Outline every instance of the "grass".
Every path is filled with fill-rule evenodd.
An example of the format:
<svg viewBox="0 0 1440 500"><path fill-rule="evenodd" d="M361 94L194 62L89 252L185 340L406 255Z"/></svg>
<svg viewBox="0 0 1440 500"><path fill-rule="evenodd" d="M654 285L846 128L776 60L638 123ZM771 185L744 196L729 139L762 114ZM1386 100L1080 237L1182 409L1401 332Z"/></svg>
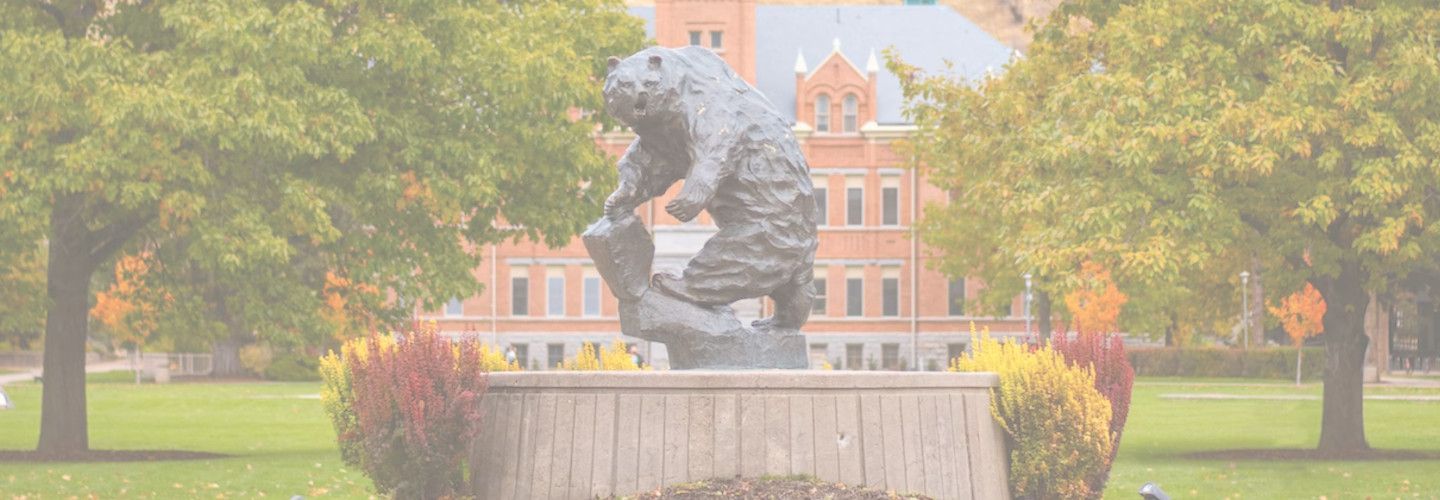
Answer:
<svg viewBox="0 0 1440 500"><path fill-rule="evenodd" d="M179 449L229 454L230 459L153 463L0 463L0 497L135 497L140 498L289 496L363 498L374 495L366 477L340 463L332 432L314 396L320 390L315 383L185 383L135 386L127 377L118 382L96 382L89 388L91 446L108 449ZM1336 462L1219 461L1190 460L1179 456L1190 452L1237 448L1312 448L1318 439L1320 401L1178 400L1160 398L1169 393L1210 393L1256 395L1320 395L1319 384L1300 386L1274 381L1146 378L1137 383L1129 423L1106 498L1133 499L1140 484L1154 480L1175 498L1440 498L1440 461ZM1368 439L1375 447L1440 451L1440 402L1366 401ZM18 408L0 411L0 450L33 448L38 432L40 385L24 383L6 386ZM1367 388L1367 394L1440 394L1437 389Z"/></svg>
<svg viewBox="0 0 1440 500"><path fill-rule="evenodd" d="M1161 399L1163 393L1209 393L1251 395L1321 395L1320 383L1297 387L1290 383L1252 380L1229 380L1221 381L1145 378L1136 383L1129 421L1105 498L1134 499L1140 486L1149 480L1157 483L1174 498L1440 498L1440 461L1302 462L1189 460L1179 455L1200 451L1243 448L1312 448L1319 440L1321 401L1265 400L1187 400ZM1378 448L1440 451L1440 402L1365 401L1366 433L1371 445ZM1367 389L1365 394L1440 395L1440 390L1380 387Z"/></svg>
<svg viewBox="0 0 1440 500"><path fill-rule="evenodd" d="M331 428L315 398L319 384L257 383L223 384L196 383L137 386L131 383L96 383L89 386L90 444L95 449L177 449L228 454L230 458L194 461L142 463L0 463L0 499L29 495L59 498L93 495L103 498L281 497L290 496L364 498L373 494L369 481L358 471L348 469L340 462ZM6 386L18 408L0 411L0 449L30 449L37 442L41 386L28 383Z"/></svg>

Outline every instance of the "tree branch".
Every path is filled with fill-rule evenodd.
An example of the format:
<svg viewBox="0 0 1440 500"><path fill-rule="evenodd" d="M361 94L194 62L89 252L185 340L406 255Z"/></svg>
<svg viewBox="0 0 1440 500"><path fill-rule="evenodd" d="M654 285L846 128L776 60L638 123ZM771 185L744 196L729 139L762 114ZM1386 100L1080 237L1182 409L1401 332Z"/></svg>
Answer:
<svg viewBox="0 0 1440 500"><path fill-rule="evenodd" d="M64 13L55 5L43 0L38 0L34 5L41 10L48 14L55 19L59 28L64 32L66 24Z"/></svg>
<svg viewBox="0 0 1440 500"><path fill-rule="evenodd" d="M112 255L117 251L145 226L156 218L156 212L150 212L140 215L135 215L127 219L111 224L100 230L92 232L87 245L90 249L87 257L92 264L97 264Z"/></svg>

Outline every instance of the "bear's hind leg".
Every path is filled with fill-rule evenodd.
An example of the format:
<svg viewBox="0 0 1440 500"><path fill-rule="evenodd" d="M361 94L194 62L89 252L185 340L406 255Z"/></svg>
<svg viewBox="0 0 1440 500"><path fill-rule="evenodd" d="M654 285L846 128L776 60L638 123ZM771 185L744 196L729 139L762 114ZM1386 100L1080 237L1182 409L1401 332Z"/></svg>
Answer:
<svg viewBox="0 0 1440 500"><path fill-rule="evenodd" d="M752 326L763 329L767 328L782 329L798 329L806 323L811 312L816 293L812 282L807 275L803 281L798 279L774 291L770 296L774 300L775 306L774 316L753 322Z"/></svg>

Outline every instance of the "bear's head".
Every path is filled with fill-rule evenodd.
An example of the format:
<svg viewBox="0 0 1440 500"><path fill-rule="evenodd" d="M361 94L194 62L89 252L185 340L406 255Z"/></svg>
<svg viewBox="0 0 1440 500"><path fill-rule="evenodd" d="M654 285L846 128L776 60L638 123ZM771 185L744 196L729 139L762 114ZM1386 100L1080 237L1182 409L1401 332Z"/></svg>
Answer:
<svg viewBox="0 0 1440 500"><path fill-rule="evenodd" d="M677 76L673 68L675 61L671 61L674 52L666 48L652 47L624 59L611 57L608 64L609 68L604 88L607 113L629 126L633 126L656 122L668 114L666 110L674 110L679 96Z"/></svg>

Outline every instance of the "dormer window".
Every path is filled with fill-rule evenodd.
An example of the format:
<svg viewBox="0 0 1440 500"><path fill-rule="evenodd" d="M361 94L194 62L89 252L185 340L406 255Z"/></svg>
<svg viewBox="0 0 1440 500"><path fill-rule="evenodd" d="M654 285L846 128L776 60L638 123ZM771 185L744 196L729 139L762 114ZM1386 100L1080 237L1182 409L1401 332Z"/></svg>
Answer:
<svg viewBox="0 0 1440 500"><path fill-rule="evenodd" d="M695 46L701 45L702 31L695 30L697 31L689 31L689 44Z"/></svg>
<svg viewBox="0 0 1440 500"><path fill-rule="evenodd" d="M842 101L843 123L843 131L846 133L853 133L857 131L858 98L853 94L847 94Z"/></svg>
<svg viewBox="0 0 1440 500"><path fill-rule="evenodd" d="M710 31L711 47L712 49L718 51L723 48L723 31Z"/></svg>
<svg viewBox="0 0 1440 500"><path fill-rule="evenodd" d="M821 94L816 98L815 107L815 131L827 134L830 130L830 97L826 94Z"/></svg>

